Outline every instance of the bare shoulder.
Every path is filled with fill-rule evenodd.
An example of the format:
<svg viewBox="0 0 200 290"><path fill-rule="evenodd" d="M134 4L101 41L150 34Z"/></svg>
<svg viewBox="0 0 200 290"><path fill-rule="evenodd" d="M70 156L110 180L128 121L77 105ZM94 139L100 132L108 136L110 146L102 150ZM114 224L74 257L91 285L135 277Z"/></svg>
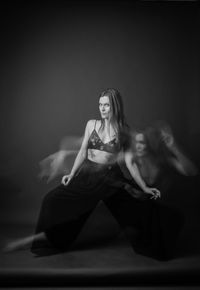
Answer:
<svg viewBox="0 0 200 290"><path fill-rule="evenodd" d="M93 127L95 124L96 120L94 119L90 119L92 120L88 120L87 125L86 125L89 129Z"/></svg>
<svg viewBox="0 0 200 290"><path fill-rule="evenodd" d="M124 154L126 160L131 162L135 162L136 158L136 154L131 150L126 150Z"/></svg>
<svg viewBox="0 0 200 290"><path fill-rule="evenodd" d="M89 132L87 133L91 133L94 128L96 120L95 119L91 119L90 121L89 119L86 125L86 130Z"/></svg>

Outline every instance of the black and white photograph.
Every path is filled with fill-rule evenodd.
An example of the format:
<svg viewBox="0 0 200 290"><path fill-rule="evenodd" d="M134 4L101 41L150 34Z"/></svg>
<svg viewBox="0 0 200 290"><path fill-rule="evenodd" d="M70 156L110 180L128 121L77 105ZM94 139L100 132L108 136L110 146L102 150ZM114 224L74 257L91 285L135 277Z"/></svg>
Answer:
<svg viewBox="0 0 200 290"><path fill-rule="evenodd" d="M150 290L155 289L199 289L200 285L200 99L200 9L197 1L18 1L3 1L1 5L1 61L0 116L1 131L0 170L0 288L13 289L128 289Z"/></svg>

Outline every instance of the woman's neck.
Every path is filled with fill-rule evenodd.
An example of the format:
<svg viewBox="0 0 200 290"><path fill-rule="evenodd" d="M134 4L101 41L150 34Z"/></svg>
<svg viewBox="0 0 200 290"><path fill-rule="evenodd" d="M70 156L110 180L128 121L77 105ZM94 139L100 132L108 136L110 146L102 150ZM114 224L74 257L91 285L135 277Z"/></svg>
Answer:
<svg viewBox="0 0 200 290"><path fill-rule="evenodd" d="M118 136L116 135L118 134L115 129L115 128L111 122L110 119L105 119L101 120L103 121L102 131L103 131L110 136L111 139Z"/></svg>
<svg viewBox="0 0 200 290"><path fill-rule="evenodd" d="M111 123L110 124L110 120L108 119L104 119L104 122L105 128L109 128Z"/></svg>

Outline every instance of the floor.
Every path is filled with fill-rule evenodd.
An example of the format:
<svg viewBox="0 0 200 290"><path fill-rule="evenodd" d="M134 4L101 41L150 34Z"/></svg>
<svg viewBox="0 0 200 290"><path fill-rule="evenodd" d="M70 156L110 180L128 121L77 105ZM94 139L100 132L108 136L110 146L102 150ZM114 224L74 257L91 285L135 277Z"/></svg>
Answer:
<svg viewBox="0 0 200 290"><path fill-rule="evenodd" d="M77 240L75 249L69 252L61 253L53 251L44 251L42 257L35 256L27 249L5 254L6 253L0 252L0 286L12 287L53 287L78 287L97 287L95 289L101 289L101 287L112 287L110 289L121 289L118 287L135 287L133 289L144 289L154 287L164 289L171 287L175 289L197 289L200 284L200 228L196 227L184 230L181 234L175 258L169 261L162 262L135 253L130 244L119 227L106 208L99 207L91 216ZM28 224L7 224L3 223L1 226L1 246L3 246L7 241L32 234L34 230L34 225Z"/></svg>

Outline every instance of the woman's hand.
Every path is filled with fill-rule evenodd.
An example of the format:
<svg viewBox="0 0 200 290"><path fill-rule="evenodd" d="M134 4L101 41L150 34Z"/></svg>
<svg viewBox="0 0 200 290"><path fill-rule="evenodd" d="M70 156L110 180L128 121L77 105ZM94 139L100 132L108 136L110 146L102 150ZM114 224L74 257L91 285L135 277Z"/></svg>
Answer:
<svg viewBox="0 0 200 290"><path fill-rule="evenodd" d="M129 184L125 184L124 189L130 194L134 197L140 199L146 199L145 196L145 194L148 194L153 195L149 198L152 199L156 199L161 197L160 191L158 189L154 188L146 187L144 191L140 190L137 189L133 187Z"/></svg>
<svg viewBox="0 0 200 290"><path fill-rule="evenodd" d="M161 194L159 190L155 188L146 187L144 191L146 193L152 195L151 199L155 199L155 200L159 197L160 199L161 195Z"/></svg>
<svg viewBox="0 0 200 290"><path fill-rule="evenodd" d="M168 149L172 149L173 147L174 145L175 147L175 142L174 138L172 134L169 130L163 129L161 131L162 140Z"/></svg>
<svg viewBox="0 0 200 290"><path fill-rule="evenodd" d="M72 174L68 174L70 175L65 175L62 177L61 184L64 184L62 185L67 186L70 182L72 180L73 176Z"/></svg>

